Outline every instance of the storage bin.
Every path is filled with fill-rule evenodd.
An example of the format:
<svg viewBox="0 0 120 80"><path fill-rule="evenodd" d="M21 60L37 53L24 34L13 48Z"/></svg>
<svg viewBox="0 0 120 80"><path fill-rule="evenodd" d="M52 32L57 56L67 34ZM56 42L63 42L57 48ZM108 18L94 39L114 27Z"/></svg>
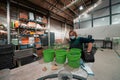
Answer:
<svg viewBox="0 0 120 80"><path fill-rule="evenodd" d="M73 68L77 68L80 67L80 63L81 55L81 50L79 49L73 48L75 49L71 49L68 53L67 55L68 61L68 65Z"/></svg>
<svg viewBox="0 0 120 80"><path fill-rule="evenodd" d="M54 59L54 50L52 49L47 49L43 51L43 56L44 62L52 62Z"/></svg>
<svg viewBox="0 0 120 80"><path fill-rule="evenodd" d="M56 62L60 64L64 64L66 60L66 50L60 49L61 50L56 50L55 52L55 56Z"/></svg>
<svg viewBox="0 0 120 80"><path fill-rule="evenodd" d="M0 71L2 69L9 68L10 68L10 69L14 67L13 61L14 51L14 46L10 44L8 45L0 45Z"/></svg>

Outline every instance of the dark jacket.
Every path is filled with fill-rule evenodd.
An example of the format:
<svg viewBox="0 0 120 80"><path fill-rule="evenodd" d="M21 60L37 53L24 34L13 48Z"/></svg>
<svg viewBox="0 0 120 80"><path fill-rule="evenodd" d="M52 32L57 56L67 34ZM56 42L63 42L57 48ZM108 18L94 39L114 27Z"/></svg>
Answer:
<svg viewBox="0 0 120 80"><path fill-rule="evenodd" d="M73 48L78 48L82 50L83 50L83 43L89 43L89 42L93 43L94 41L94 39L87 38L79 37L77 38L72 40L71 38L70 45L70 49Z"/></svg>

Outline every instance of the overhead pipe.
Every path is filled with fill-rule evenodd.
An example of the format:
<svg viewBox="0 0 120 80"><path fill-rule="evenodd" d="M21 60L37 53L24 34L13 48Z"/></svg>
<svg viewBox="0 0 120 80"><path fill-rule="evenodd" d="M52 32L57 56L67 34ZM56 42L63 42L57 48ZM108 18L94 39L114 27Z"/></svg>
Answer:
<svg viewBox="0 0 120 80"><path fill-rule="evenodd" d="M74 17L65 12L64 11L65 14L72 18L74 18ZM61 11L63 11L61 9L55 6L55 8ZM48 4L52 5L54 4L52 4L46 0L45 0ZM57 15L57 12L56 13Z"/></svg>
<svg viewBox="0 0 120 80"><path fill-rule="evenodd" d="M79 17L83 16L83 15L88 13L89 12L102 3L102 0L98 0L94 5L90 7L86 10L80 15L79 16Z"/></svg>
<svg viewBox="0 0 120 80"><path fill-rule="evenodd" d="M35 11L42 13L40 14L47 15L48 11L49 10L46 10L43 8L42 7L38 8L39 7L35 5L26 0L27 1L19 0L10 0L10 2L16 4L20 6L22 6L28 9L30 9L34 11ZM34 6L29 6L32 5ZM19 1L19 5L18 3ZM29 4L29 5L28 6L28 4ZM37 10L35 10L35 9L36 9ZM41 10L40 11L40 9L41 9Z"/></svg>
<svg viewBox="0 0 120 80"><path fill-rule="evenodd" d="M64 10L70 7L79 1L82 1L80 0L75 0L73 1L69 4L62 8L62 10Z"/></svg>
<svg viewBox="0 0 120 80"><path fill-rule="evenodd" d="M71 10L76 16L79 16L78 13L77 13L70 8L67 9Z"/></svg>
<svg viewBox="0 0 120 80"><path fill-rule="evenodd" d="M69 7L65 9L68 9L73 13L78 16L78 14ZM60 1L60 2L64 7L65 5L66 2L64 2L64 4ZM61 9L62 10L56 13L58 13L64 11ZM59 1L59 0L58 0L58 1Z"/></svg>
<svg viewBox="0 0 120 80"><path fill-rule="evenodd" d="M74 18L74 23L77 21L79 21L81 17L88 13L89 12L102 3L102 0L98 0L94 5L90 7L81 14L75 19Z"/></svg>
<svg viewBox="0 0 120 80"><path fill-rule="evenodd" d="M80 0L76 0L74 1L73 1L69 4L62 8L61 11L57 12L58 13L59 13L67 9L71 10L75 15L80 16L78 14L71 9L70 8L70 7L79 1L82 1Z"/></svg>
<svg viewBox="0 0 120 80"><path fill-rule="evenodd" d="M50 10L54 10L53 9L57 4L58 2L56 0L56 3L50 7Z"/></svg>

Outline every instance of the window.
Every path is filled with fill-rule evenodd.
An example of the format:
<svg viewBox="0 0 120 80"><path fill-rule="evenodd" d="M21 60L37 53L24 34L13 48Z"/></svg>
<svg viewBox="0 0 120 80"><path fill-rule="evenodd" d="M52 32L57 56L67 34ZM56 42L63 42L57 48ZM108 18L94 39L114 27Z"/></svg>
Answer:
<svg viewBox="0 0 120 80"><path fill-rule="evenodd" d="M112 6L112 14L119 13L120 13L120 4Z"/></svg>
<svg viewBox="0 0 120 80"><path fill-rule="evenodd" d="M111 3L114 4L120 2L120 0L111 0Z"/></svg>
<svg viewBox="0 0 120 80"><path fill-rule="evenodd" d="M104 16L109 15L109 8L104 8L104 9L97 11L93 13L93 18L96 18Z"/></svg>
<svg viewBox="0 0 120 80"><path fill-rule="evenodd" d="M94 27L98 27L102 26L109 25L109 17L104 17L102 18L96 19L93 21L93 25Z"/></svg>
<svg viewBox="0 0 120 80"><path fill-rule="evenodd" d="M91 25L91 21L85 21L80 23L80 28L90 28L92 24Z"/></svg>
<svg viewBox="0 0 120 80"><path fill-rule="evenodd" d="M118 15L113 15L112 18L112 24L119 24L120 22L120 14Z"/></svg>
<svg viewBox="0 0 120 80"><path fill-rule="evenodd" d="M80 21L90 20L91 19L91 15L90 14L86 14L82 16L81 15Z"/></svg>
<svg viewBox="0 0 120 80"><path fill-rule="evenodd" d="M102 3L93 10L96 10L109 6L109 0L102 0Z"/></svg>

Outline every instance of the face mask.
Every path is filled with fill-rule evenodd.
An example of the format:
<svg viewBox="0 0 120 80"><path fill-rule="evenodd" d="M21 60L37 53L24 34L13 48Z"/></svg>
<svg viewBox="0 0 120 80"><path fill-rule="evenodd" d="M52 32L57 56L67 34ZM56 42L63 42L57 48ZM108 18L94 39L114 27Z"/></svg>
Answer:
<svg viewBox="0 0 120 80"><path fill-rule="evenodd" d="M70 39L75 39L75 36L70 36Z"/></svg>

